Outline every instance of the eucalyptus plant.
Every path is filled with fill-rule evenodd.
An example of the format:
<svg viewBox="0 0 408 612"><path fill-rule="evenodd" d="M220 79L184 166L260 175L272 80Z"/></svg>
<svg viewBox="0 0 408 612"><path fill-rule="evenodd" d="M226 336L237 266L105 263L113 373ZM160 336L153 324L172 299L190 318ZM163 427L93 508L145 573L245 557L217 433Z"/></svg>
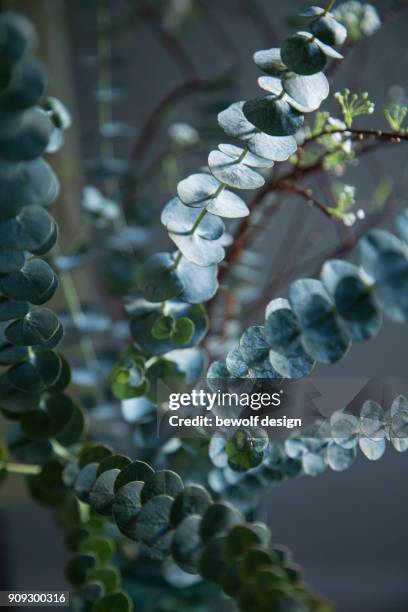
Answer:
<svg viewBox="0 0 408 612"><path fill-rule="evenodd" d="M323 612L331 608L310 591L288 550L271 542L270 529L249 517L248 506L239 508L230 501L247 479L255 491L288 477L319 474L328 466L337 471L351 466L358 445L369 458L378 460L384 451L387 437L398 452L406 450L407 400L399 395L386 415L375 401L364 403L360 418L336 412L329 423L318 421L307 434L295 434L280 445L270 443L263 432L243 431L226 441L213 439L207 445L214 468L208 476L208 487L185 480L175 470L117 453L107 446L91 440L86 412L70 393L70 365L58 349L64 331L57 315L45 306L58 288L58 276L43 258L56 244L59 228L47 210L58 196L58 179L42 155L53 150L69 122L63 106L54 99L44 98L45 81L43 68L33 56L37 36L30 24L20 16L4 12L0 17L0 47L3 87L0 93L0 170L3 187L0 194L0 365L0 408L12 423L0 452L0 479L13 472L25 474L33 499L52 508L72 556L65 575L75 591L73 609L98 612L133 610L133 603L122 587L116 549L129 541L137 543L138 553L160 561L170 558L186 574L196 574L215 585L243 611L283 610ZM324 8L312 6L302 16L309 27L286 38L281 47L256 52L253 59L263 74L257 82L267 94L253 100L234 103L218 115L219 125L235 143L222 143L208 155L208 167L178 182L177 195L167 203L160 218L177 250L157 253L139 267L136 290L126 301L133 340L113 366L109 381L115 398L157 405L157 381L172 378L181 386L196 380L205 369L205 356L199 345L209 329L205 305L218 291L218 269L233 241L222 219L240 219L250 216L248 205L234 190L263 189L272 166L297 156L305 114L317 111L329 94L329 82L323 71L329 59L343 58L336 48L346 42L347 30L332 11L333 1ZM288 299L271 300L266 309L265 325L249 327L226 357L209 365L208 379L266 379L301 378L310 374L316 362L330 364L344 357L352 343L368 340L379 331L383 314L397 322L408 320L408 217L406 211L396 219L400 238L381 229L370 232L360 241L358 266L342 260L329 260L323 267L320 280L306 278L291 283ZM351 138L354 117L372 110L367 95L356 99L345 92L338 97L345 120L344 127L329 126L328 117L317 116L317 133L303 131L303 139L318 136L327 148L335 133ZM339 223L348 222L352 203L344 189L337 207L323 207L324 214ZM399 130L403 116L388 112Z"/></svg>

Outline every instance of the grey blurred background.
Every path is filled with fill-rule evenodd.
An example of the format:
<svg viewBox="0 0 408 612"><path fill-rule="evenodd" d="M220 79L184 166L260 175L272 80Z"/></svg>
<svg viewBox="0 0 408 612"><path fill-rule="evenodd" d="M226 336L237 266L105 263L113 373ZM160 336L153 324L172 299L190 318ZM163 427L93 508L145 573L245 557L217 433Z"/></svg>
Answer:
<svg viewBox="0 0 408 612"><path fill-rule="evenodd" d="M353 468L342 474L329 472L322 476L295 480L267 492L261 512L271 526L274 541L288 545L304 569L308 581L342 612L402 612L408 609L408 532L406 525L408 498L405 481L407 457L389 449L381 461L372 463L360 456ZM98 155L98 138L92 87L96 76L84 67L84 58L95 51L96 1L14 0L1 4L28 15L34 20L42 36L41 54L49 66L51 90L72 109L75 127L68 136L67 144L79 164L73 169L66 169L65 191L71 190L72 210L59 212L72 231L76 231L79 191L82 180L81 161ZM303 1L258 0L254 2L235 0L202 0L207 19L193 21L180 35L189 71L193 65L193 78L208 79L216 71L226 68L233 58L238 62L236 89L225 95L226 103L256 95L258 72L251 59L254 50L277 45L289 31L287 19L309 4ZM49 512L32 504L25 495L22 484L14 478L0 492L0 584L2 589L62 589L64 552L60 532L53 526ZM180 65L149 23L137 21L116 44L127 53L127 64L118 67L115 78L127 88L126 98L114 108L120 119L134 127L134 138L119 140L114 152L128 160L132 144L154 108L185 77ZM391 87L407 87L408 48L406 42L408 10L400 12L394 19L389 11L396 3L391 0L373 2L381 15L388 15L387 22L375 36L366 39L350 50L346 60L335 72L332 93L347 85L355 91L368 91L379 107L388 99ZM319 373L332 377L405 377L408 360L408 328L387 322L379 336L365 345L354 346L345 360ZM357 185L358 201L369 206L370 198L381 176L390 175L398 186L400 197L404 198L407 179L407 146L402 144L380 151L349 171L342 181ZM260 248L268 261L264 274L279 276L283 262L273 258L293 219L298 203L288 201L273 226L269 227ZM309 249L322 249L336 238L335 230L322 222L313 210L304 221L317 229ZM205 103L205 94L190 95L172 111L168 120L194 121L197 105ZM154 192L146 194L146 205L160 210L170 192L168 185L155 184ZM146 166L160 154L168 138L165 127L156 136L143 160ZM206 153L201 151L182 163L182 172L206 163ZM152 251L167 246L164 232L158 229L151 247ZM243 315L254 324L262 319L262 313L249 310ZM368 121L372 125L384 125L379 112ZM118 1L112 9L120 18L121 5ZM328 101L324 108L334 108L333 101Z"/></svg>

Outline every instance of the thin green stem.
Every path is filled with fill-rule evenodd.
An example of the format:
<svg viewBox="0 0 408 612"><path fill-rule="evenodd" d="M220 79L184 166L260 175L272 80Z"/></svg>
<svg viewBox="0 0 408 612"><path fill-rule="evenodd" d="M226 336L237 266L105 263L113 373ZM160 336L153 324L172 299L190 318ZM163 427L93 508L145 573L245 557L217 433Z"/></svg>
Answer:
<svg viewBox="0 0 408 612"><path fill-rule="evenodd" d="M324 16L329 12L330 12L333 7L335 3L335 0L330 0L324 11L323 16Z"/></svg>
<svg viewBox="0 0 408 612"><path fill-rule="evenodd" d="M55 454L62 458L63 459L69 461L75 460L76 456L72 453L69 451L56 440L52 439L53 440L50 440L52 448Z"/></svg>
<svg viewBox="0 0 408 612"><path fill-rule="evenodd" d="M2 466L7 472L12 473L26 475L38 475L41 471L41 465L35 465L21 464L9 462L2 465L0 465L0 469Z"/></svg>

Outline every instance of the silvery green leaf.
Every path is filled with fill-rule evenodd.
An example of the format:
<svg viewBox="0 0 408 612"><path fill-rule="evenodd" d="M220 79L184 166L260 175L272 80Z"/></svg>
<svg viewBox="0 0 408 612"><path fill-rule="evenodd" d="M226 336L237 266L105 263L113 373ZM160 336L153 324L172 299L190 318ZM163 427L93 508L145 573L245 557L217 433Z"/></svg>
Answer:
<svg viewBox="0 0 408 612"><path fill-rule="evenodd" d="M211 199L207 205L207 211L215 215L226 218L241 218L249 215L249 210L245 202L236 194L224 188L217 196Z"/></svg>
<svg viewBox="0 0 408 612"><path fill-rule="evenodd" d="M304 118L299 112L292 108L286 100L278 98L272 94L268 96L249 101L244 104L243 111L248 120L252 123L261 131L272 136L289 136L294 135L303 124Z"/></svg>
<svg viewBox="0 0 408 612"><path fill-rule="evenodd" d="M256 52L253 57L255 63L258 68L267 74L273 76L279 76L286 68L285 64L282 62L280 48L272 48L265 50L260 50Z"/></svg>
<svg viewBox="0 0 408 612"><path fill-rule="evenodd" d="M328 57L339 60L344 59L343 55L331 46L322 42L319 38L315 38L315 42L316 44L324 54Z"/></svg>
<svg viewBox="0 0 408 612"><path fill-rule="evenodd" d="M184 205L179 198L175 197L168 202L164 208L161 215L161 222L170 233L185 234L189 232L192 228L201 214L201 210ZM203 217L196 231L200 237L209 240L215 240L221 237L225 228L224 224L221 219L209 213Z"/></svg>
<svg viewBox="0 0 408 612"><path fill-rule="evenodd" d="M284 448L287 456L293 459L300 459L304 453L308 451L307 446L302 438L290 437L284 441Z"/></svg>
<svg viewBox="0 0 408 612"><path fill-rule="evenodd" d="M212 378L217 379L230 378L231 376L229 371L226 365L225 361L216 361L211 363L208 370L207 375L208 380Z"/></svg>
<svg viewBox="0 0 408 612"><path fill-rule="evenodd" d="M248 121L243 112L244 101L240 101L232 104L218 115L218 122L220 126L226 134L232 137L245 140L251 135L252 135L255 129L254 125Z"/></svg>
<svg viewBox="0 0 408 612"><path fill-rule="evenodd" d="M359 446L364 455L370 460L374 461L380 459L383 455L385 451L386 447L386 442L384 438L380 439L373 439L362 437L360 437L359 442Z"/></svg>
<svg viewBox="0 0 408 612"><path fill-rule="evenodd" d="M282 79L280 78L269 76L262 76L258 78L258 85L263 89L277 96L281 95L283 91Z"/></svg>
<svg viewBox="0 0 408 612"><path fill-rule="evenodd" d="M121 412L123 417L126 422L131 423L138 423L143 422L143 419L153 414L156 408L154 404L144 397L138 397L121 401Z"/></svg>
<svg viewBox="0 0 408 612"><path fill-rule="evenodd" d="M319 475L325 471L326 467L326 463L322 455L309 452L307 452L302 455L302 466L304 473L310 476L315 476Z"/></svg>
<svg viewBox="0 0 408 612"><path fill-rule="evenodd" d="M214 176L222 182L232 187L240 189L256 189L265 185L265 179L257 172L251 169L242 162L238 163L232 158L220 151L212 151L209 156L208 163L211 171Z"/></svg>
<svg viewBox="0 0 408 612"><path fill-rule="evenodd" d="M245 362L239 349L232 349L227 355L226 360L226 364L228 369L232 376L237 378L241 378L245 377L248 373L248 368L246 362Z"/></svg>
<svg viewBox="0 0 408 612"><path fill-rule="evenodd" d="M263 326L253 326L244 331L240 339L239 348L243 359L248 366L255 366L256 364L260 364L268 357L269 349L268 345L265 339L264 330Z"/></svg>
<svg viewBox="0 0 408 612"><path fill-rule="evenodd" d="M307 353L317 361L324 363L334 363L343 357L349 348L350 342L336 320L333 301L322 283L314 279L301 279L291 284L289 291L289 300L292 308L298 318L302 332L302 343Z"/></svg>
<svg viewBox="0 0 408 612"><path fill-rule="evenodd" d="M362 436L374 439L380 439L385 438L384 419L384 411L381 405L376 402L371 400L367 400L363 404L360 415L360 431Z"/></svg>
<svg viewBox="0 0 408 612"><path fill-rule="evenodd" d="M343 471L347 469L351 466L354 461L356 457L356 448L348 449L338 445L335 441L331 441L328 443L326 456L328 464L331 469L335 471Z"/></svg>
<svg viewBox="0 0 408 612"><path fill-rule="evenodd" d="M340 260L330 260L324 264L321 274L322 281L333 298L343 326L352 340L358 342L368 339L378 333L382 322L382 315L376 305L371 288L362 277L357 267L348 262Z"/></svg>
<svg viewBox="0 0 408 612"><path fill-rule="evenodd" d="M282 59L289 70L300 75L311 75L316 73L322 71L326 64L327 58L317 41L310 32L301 31L290 37L285 40L282 45L281 52Z"/></svg>
<svg viewBox="0 0 408 612"><path fill-rule="evenodd" d="M327 98L329 94L329 83L324 73L320 72L313 75L306 76L298 75L292 72L284 74L282 80L283 88L289 97L288 102L300 112L311 112L317 110L320 106L323 100Z"/></svg>
<svg viewBox="0 0 408 612"><path fill-rule="evenodd" d="M373 230L361 240L359 245L361 262L364 269L375 281L374 290L377 300L387 316L396 322L405 322L408 317L408 249L406 244L385 230Z"/></svg>
<svg viewBox="0 0 408 612"><path fill-rule="evenodd" d="M274 161L285 161L297 151L297 144L295 138L292 136L271 136L261 132L256 133L247 140L248 149L255 154Z"/></svg>
<svg viewBox="0 0 408 612"><path fill-rule="evenodd" d="M257 362L250 366L248 372L248 378L254 379L258 378L261 379L278 379L282 377L273 367L269 359L265 358L263 361Z"/></svg>
<svg viewBox="0 0 408 612"><path fill-rule="evenodd" d="M313 17L324 14L324 8L317 6L311 6L300 14L301 17L307 17L305 18L312 17Z"/></svg>
<svg viewBox="0 0 408 612"><path fill-rule="evenodd" d="M325 44L330 45L342 45L345 41L347 37L347 31L346 27L335 19L329 14L325 15L312 21L311 26L311 30L318 39Z"/></svg>
<svg viewBox="0 0 408 612"><path fill-rule="evenodd" d="M390 413L392 417L393 417L403 412L408 414L408 402L407 398L402 395L398 395L393 401L390 409Z"/></svg>
<svg viewBox="0 0 408 612"><path fill-rule="evenodd" d="M304 349L301 340L301 332L295 315L290 307L289 302L285 300L278 299L273 301L268 305L266 322L265 323L265 340L270 348L269 355L270 362L275 370L284 377L289 378L299 378L308 375L314 367L314 362Z"/></svg>
<svg viewBox="0 0 408 612"><path fill-rule="evenodd" d="M220 263L225 257L225 251L223 247L220 243L220 239L216 240L208 240L201 237L197 231L193 234L181 234L169 233L169 236L186 259L198 266L208 267L209 266Z"/></svg>
<svg viewBox="0 0 408 612"><path fill-rule="evenodd" d="M155 338L151 332L154 325L157 319L160 315L156 310L152 312L139 313L131 319L131 333L137 347L144 352L159 355L163 355L178 348L177 344L169 337L161 340ZM194 332L188 346L193 346L199 343L203 338L207 330L208 322L204 307L200 304L191 305L177 300L168 300L164 309L164 315L175 320L186 317L190 319L194 324Z"/></svg>
<svg viewBox="0 0 408 612"><path fill-rule="evenodd" d="M173 267L174 263L172 256L168 253L157 253L152 256L139 268L138 275L138 287L143 293L146 300L153 302L160 302L178 296L182 290L182 285L177 272Z"/></svg>
<svg viewBox="0 0 408 612"><path fill-rule="evenodd" d="M338 445L346 449L354 449L358 441L359 431L359 420L353 415L343 411L336 411L331 415L330 422L330 427L331 435L336 443Z"/></svg>
<svg viewBox="0 0 408 612"><path fill-rule="evenodd" d="M404 396L400 395L393 400L390 411L389 436L390 440L394 448L399 452L405 452L408 448L408 401Z"/></svg>
<svg viewBox="0 0 408 612"><path fill-rule="evenodd" d="M254 154L247 151L242 161L246 165L251 167L260 168L270 168L274 166L273 161ZM245 150L240 147L229 144L220 144L219 148L221 152L236 160L240 158Z"/></svg>
<svg viewBox="0 0 408 612"><path fill-rule="evenodd" d="M188 206L202 208L209 204L208 200L215 195L220 186L220 181L210 174L198 173L189 176L178 183L177 190L178 195L181 201Z"/></svg>
<svg viewBox="0 0 408 612"><path fill-rule="evenodd" d="M198 266L189 261L183 256L177 268L177 276L182 286L182 290L179 296L179 299L191 304L197 304L208 301L214 296L217 291L218 287L217 275L218 269L216 265L205 267Z"/></svg>

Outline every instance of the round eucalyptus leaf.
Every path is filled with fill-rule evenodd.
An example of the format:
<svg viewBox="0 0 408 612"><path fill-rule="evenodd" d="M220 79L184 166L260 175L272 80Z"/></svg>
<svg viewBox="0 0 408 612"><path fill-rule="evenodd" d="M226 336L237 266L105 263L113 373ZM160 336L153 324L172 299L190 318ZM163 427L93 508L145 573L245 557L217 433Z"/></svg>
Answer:
<svg viewBox="0 0 408 612"><path fill-rule="evenodd" d="M339 260L332 260L325 263L322 269L321 276L323 282L334 299L338 313L348 334L353 341L358 342L368 339L378 333L382 322L382 316L375 303L372 289L362 278L357 267L347 262Z"/></svg>
<svg viewBox="0 0 408 612"><path fill-rule="evenodd" d="M106 595L99 601L95 603L92 609L92 612L132 612L133 608L133 605L128 595L124 592L117 592Z"/></svg>
<svg viewBox="0 0 408 612"><path fill-rule="evenodd" d="M211 498L206 489L199 485L189 485L176 497L171 509L171 524L176 527L184 518L192 514L202 515L211 503Z"/></svg>
<svg viewBox="0 0 408 612"><path fill-rule="evenodd" d="M43 308L31 311L26 316L11 323L6 329L5 334L7 339L13 344L19 346L27 346L40 345L49 342L58 331L59 327L59 323L58 319L54 313L47 309Z"/></svg>
<svg viewBox="0 0 408 612"><path fill-rule="evenodd" d="M178 474L174 471L165 469L156 472L146 481L141 494L143 504L158 495L165 495L172 498L178 497L176 496L184 490L184 485L182 480Z"/></svg>
<svg viewBox="0 0 408 612"><path fill-rule="evenodd" d="M0 162L0 175L2 183L2 189L0 193L0 204L1 208L0 217L0 221L12 218L21 211L23 207L35 205L40 206L49 206L56 198L59 192L59 182L54 172L47 162L41 158L18 164L4 161Z"/></svg>
<svg viewBox="0 0 408 612"><path fill-rule="evenodd" d="M242 156L242 163L248 166L256 168L272 168L274 164L273 164L272 160L254 154L250 152L246 151L240 147L230 144L219 144L219 149L221 152L235 160L239 160Z"/></svg>
<svg viewBox="0 0 408 612"><path fill-rule="evenodd" d="M104 585L98 581L87 581L80 589L79 593L81 598L85 604L93 604L99 600L104 596L105 592Z"/></svg>
<svg viewBox="0 0 408 612"><path fill-rule="evenodd" d="M362 436L374 439L380 439L385 438L385 427L384 418L385 420L384 410L380 404L372 400L366 400L361 408L360 417L360 431Z"/></svg>
<svg viewBox="0 0 408 612"><path fill-rule="evenodd" d="M81 501L88 502L90 493L94 484L96 480L96 475L98 467L98 463L88 463L81 469L75 480L74 485L74 490L76 494Z"/></svg>
<svg viewBox="0 0 408 612"><path fill-rule="evenodd" d="M281 58L281 52L280 48L272 48L270 49L256 51L253 57L254 62L258 68L267 74L271 76L279 76L285 71L286 67Z"/></svg>
<svg viewBox="0 0 408 612"><path fill-rule="evenodd" d="M199 572L204 579L215 582L217 583L225 567L224 552L225 538L221 536L212 539L206 544L201 554L200 554L198 566Z"/></svg>
<svg viewBox="0 0 408 612"><path fill-rule="evenodd" d="M265 323L264 334L266 342L270 348L269 357L271 363L274 369L281 375L286 378L299 378L309 375L314 366L314 361L306 352L303 347L301 340L301 331L296 317L287 300L282 300L278 299L273 301L268 307L268 315Z"/></svg>
<svg viewBox="0 0 408 612"><path fill-rule="evenodd" d="M367 459L374 461L378 460L384 455L386 448L386 440L383 438L377 438L373 439L365 437L359 437L359 445L360 449Z"/></svg>
<svg viewBox="0 0 408 612"><path fill-rule="evenodd" d="M99 444L90 443L83 446L80 453L79 458L79 467L81 468L85 467L89 463L100 463L104 459L112 454L111 449L106 446Z"/></svg>
<svg viewBox="0 0 408 612"><path fill-rule="evenodd" d="M393 320L400 322L406 321L408 317L408 250L405 244L389 233L383 230L373 230L359 242L361 266L375 281L373 289L377 300L387 316Z"/></svg>
<svg viewBox="0 0 408 612"><path fill-rule="evenodd" d="M218 123L227 135L232 137L245 140L251 136L255 132L255 127L246 117L243 112L243 109L245 102L241 101L232 104L218 115Z"/></svg>
<svg viewBox="0 0 408 612"><path fill-rule="evenodd" d="M272 136L290 136L296 133L303 123L304 117L297 111L290 106L288 102L273 95L270 95L263 98L259 98L245 103L243 109L246 118L260 130L265 133Z"/></svg>
<svg viewBox="0 0 408 612"><path fill-rule="evenodd" d="M31 108L21 113L16 113L12 115L7 114L0 118L0 156L5 159L18 162L21 161L31 160L42 155L46 148L53 129L52 123L44 112L37 108Z"/></svg>
<svg viewBox="0 0 408 612"><path fill-rule="evenodd" d="M302 457L302 466L304 473L310 476L317 476L321 474L325 471L326 467L326 463L324 457L319 454L311 452L306 452Z"/></svg>
<svg viewBox="0 0 408 612"><path fill-rule="evenodd" d="M131 332L136 344L141 350L152 353L156 355L162 355L177 348L178 347L170 337L162 339L155 338L152 334L152 330L157 320L157 313L132 318L131 323ZM200 304L195 304L191 305L175 300L166 302L165 315L176 321L180 318L187 317L194 323L194 332L189 344L191 346L197 345L202 339L207 331L208 323L204 307Z"/></svg>
<svg viewBox="0 0 408 612"><path fill-rule="evenodd" d="M24 316L28 313L29 309L29 303L22 301L13 300L13 299L0 298L0 321L6 321Z"/></svg>
<svg viewBox="0 0 408 612"><path fill-rule="evenodd" d="M1 245L3 249L13 249L33 251L42 247L52 236L55 230L55 223L50 215L41 206L26 206L21 211L16 218L4 221L0 223L0 231Z"/></svg>
<svg viewBox="0 0 408 612"><path fill-rule="evenodd" d="M110 454L103 459L100 463L98 468L97 475L98 477L106 471L116 469L122 470L131 464L131 460L126 456L119 454Z"/></svg>
<svg viewBox="0 0 408 612"><path fill-rule="evenodd" d="M198 266L189 261L183 256L177 268L177 272L178 278L182 286L182 290L178 297L181 300L191 304L197 304L208 301L214 296L217 291L218 287L217 277L218 269L216 265L204 267Z"/></svg>
<svg viewBox="0 0 408 612"><path fill-rule="evenodd" d="M173 329L170 335L172 341L176 344L181 346L189 343L194 333L194 324L192 320L187 317L181 317L175 321Z"/></svg>
<svg viewBox="0 0 408 612"><path fill-rule="evenodd" d="M202 208L208 204L207 200L213 197L217 192L220 187L220 183L213 175L202 173L197 173L189 176L178 183L177 190L178 195L181 201L188 206Z"/></svg>
<svg viewBox="0 0 408 612"><path fill-rule="evenodd" d="M118 468L113 468L102 473L101 475L97 476L89 495L89 503L92 509L105 516L110 516L112 511L112 507L114 499L114 488L113 490L114 483L120 471Z"/></svg>
<svg viewBox="0 0 408 612"><path fill-rule="evenodd" d="M72 412L69 420L65 427L55 436L57 441L62 445L67 447L81 442L87 433L88 427L88 422L84 410L76 403L72 401ZM56 394L50 397L57 397Z"/></svg>
<svg viewBox="0 0 408 612"><path fill-rule="evenodd" d="M203 541L205 543L216 536L226 535L231 529L231 528L245 520L241 512L226 502L218 502L210 505L206 510L202 518L200 526L200 534Z"/></svg>
<svg viewBox="0 0 408 612"><path fill-rule="evenodd" d="M24 463L33 463L43 465L50 459L52 452L51 444L47 441L40 441L32 440L26 436L22 430L20 423L13 423L8 429L5 436L5 441L10 453L18 460Z"/></svg>
<svg viewBox="0 0 408 612"><path fill-rule="evenodd" d="M176 529L174 535L172 545L172 555L177 565L187 573L196 574L199 557L202 549L202 543L199 531L201 519L201 516L192 514L183 519Z"/></svg>
<svg viewBox="0 0 408 612"><path fill-rule="evenodd" d="M51 298L58 286L58 280L52 268L44 261L40 259L32 259L27 261L19 271L0 277L0 291L8 297L15 299L26 300L36 305L43 304Z"/></svg>
<svg viewBox="0 0 408 612"><path fill-rule="evenodd" d="M211 363L207 373L207 379L222 379L227 378L227 379L231 377L230 373L225 361L216 361Z"/></svg>
<svg viewBox="0 0 408 612"><path fill-rule="evenodd" d="M105 564L112 558L115 553L116 548L113 540L107 537L99 536L90 536L81 541L79 548L79 552L87 554L87 553L91 553L95 554L101 564Z"/></svg>
<svg viewBox="0 0 408 612"><path fill-rule="evenodd" d="M261 544L261 540L256 530L252 526L243 524L236 524L230 529L225 542L225 554L231 561L241 556L252 546ZM241 523L245 521L241 521Z"/></svg>
<svg viewBox="0 0 408 612"><path fill-rule="evenodd" d="M224 188L218 195L210 200L206 206L207 212L211 213L218 216L226 218L241 218L249 215L249 210L245 202L236 194Z"/></svg>
<svg viewBox="0 0 408 612"><path fill-rule="evenodd" d="M169 549L171 544L170 517L171 508L173 503L173 498L166 495L157 495L148 500L143 506L138 515L135 521L135 525L138 537L140 540L153 547L157 546L160 549Z"/></svg>
<svg viewBox="0 0 408 612"><path fill-rule="evenodd" d="M62 364L58 355L52 351L43 351L38 353L34 353L29 356L28 360L23 363L16 365L9 369L7 375L11 383L18 389L24 391L40 391L54 384L58 378L61 371Z"/></svg>
<svg viewBox="0 0 408 612"><path fill-rule="evenodd" d="M231 187L239 189L257 189L265 184L265 180L261 175L244 164L236 162L233 158L220 151L212 151L209 156L208 161L209 166L212 173L217 179Z"/></svg>
<svg viewBox="0 0 408 612"><path fill-rule="evenodd" d="M61 367L60 372L58 377L54 383L48 387L48 392L53 393L60 393L70 384L71 380L71 372L70 367L68 363L64 357L59 353L60 363L61 361Z"/></svg>
<svg viewBox="0 0 408 612"><path fill-rule="evenodd" d="M289 72L284 75L282 81L284 90L289 97L288 102L299 111L305 113L312 112L318 109L323 101L328 97L330 89L328 81L325 75L321 72L308 76L304 76Z"/></svg>
<svg viewBox="0 0 408 612"><path fill-rule="evenodd" d="M131 524L137 516L142 507L141 497L141 493L144 483L140 481L132 481L122 486L117 493L112 506L113 516L120 530L124 533L130 536Z"/></svg>
<svg viewBox="0 0 408 612"><path fill-rule="evenodd" d="M235 431L233 435L227 440L226 449L230 466L233 470L244 471L255 467L261 464L264 456L264 452L268 443L268 438L266 432L260 428L252 430L246 430L242 429Z"/></svg>
<svg viewBox="0 0 408 612"><path fill-rule="evenodd" d="M34 411L30 411L23 415L21 422L23 431L33 439L42 440L53 438L62 432L71 420L75 405L69 396L61 394L55 394L47 397L43 400L39 409Z"/></svg>
<svg viewBox="0 0 408 612"><path fill-rule="evenodd" d="M183 286L178 276L177 272L173 267L174 261L169 253L157 253L152 256L139 268L138 275L138 287L142 292L146 300L153 302L160 302L175 297L180 294Z"/></svg>
<svg viewBox="0 0 408 612"><path fill-rule="evenodd" d="M87 572L87 581L97 581L103 584L107 593L112 593L120 588L121 578L119 572L116 568L112 567L100 567Z"/></svg>
<svg viewBox="0 0 408 612"><path fill-rule="evenodd" d="M125 485L130 482L137 481L145 482L149 480L153 477L155 473L152 467L143 461L136 460L127 465L122 469L120 474L115 482L114 490L117 492Z"/></svg>
<svg viewBox="0 0 408 612"><path fill-rule="evenodd" d="M288 38L283 42L281 50L281 56L283 61L289 70L300 75L311 75L323 70L327 61L326 55L321 49L317 42L311 34L307 32L300 32Z"/></svg>
<svg viewBox="0 0 408 612"><path fill-rule="evenodd" d="M334 17L329 14L327 14L312 21L310 25L310 29L316 37L324 43L331 46L338 45L342 45L345 41L347 37L347 30L345 26L337 21Z"/></svg>
<svg viewBox="0 0 408 612"><path fill-rule="evenodd" d="M181 234L186 234L190 232L200 216L202 211L198 209L191 208L183 204L179 198L174 198L165 205L161 217L161 222L170 233ZM221 219L211 214L207 214L201 220L195 231L201 238L208 240L215 240L221 237L225 229L225 226Z"/></svg>
<svg viewBox="0 0 408 612"><path fill-rule="evenodd" d="M59 232L58 226L54 220L52 220L52 228L50 233L47 237L45 241L38 246L30 249L32 254L41 256L44 255L50 251L56 243L58 238Z"/></svg>
<svg viewBox="0 0 408 612"><path fill-rule="evenodd" d="M226 365L231 375L237 378L244 378L248 373L248 367L239 349L233 349L227 354L226 361Z"/></svg>
<svg viewBox="0 0 408 612"><path fill-rule="evenodd" d="M197 230L192 234L183 234L169 233L169 236L186 259L199 266L206 267L220 263L225 258L225 251L220 240L206 239L201 237L199 232Z"/></svg>
<svg viewBox="0 0 408 612"><path fill-rule="evenodd" d="M37 392L22 392L13 387L6 376L2 375L2 386L0 402L0 407L5 413L8 418L20 418L21 414L30 411L35 411L39 405L40 399L40 394ZM7 386L6 389L3 379Z"/></svg>
<svg viewBox="0 0 408 612"><path fill-rule="evenodd" d="M321 7L317 6L312 6L307 9L299 14L301 18L302 17L309 18L309 17L313 17L321 15L325 12L325 9Z"/></svg>
<svg viewBox="0 0 408 612"><path fill-rule="evenodd" d="M317 45L320 49L326 56L331 58L340 60L343 59L343 55L331 46L324 43L318 38L314 38Z"/></svg>
<svg viewBox="0 0 408 612"><path fill-rule="evenodd" d="M335 471L343 471L349 468L355 460L356 456L356 448L347 449L339 445L333 440L331 440L328 445L327 450L327 461L330 468Z"/></svg>
<svg viewBox="0 0 408 612"><path fill-rule="evenodd" d="M37 41L36 33L31 23L24 17L13 12L3 12L0 18L0 52L3 62L8 63L14 63L21 59L23 55L31 50L35 45Z"/></svg>
<svg viewBox="0 0 408 612"><path fill-rule="evenodd" d="M250 326L241 336L239 345L239 349L243 359L248 366L252 366L262 362L268 356L269 346L265 340L264 329L262 326Z"/></svg>
<svg viewBox="0 0 408 612"><path fill-rule="evenodd" d="M0 248L0 274L6 274L20 270L23 266L25 262L26 258L24 253L20 251L10 249L6 249Z"/></svg>
<svg viewBox="0 0 408 612"><path fill-rule="evenodd" d="M282 96L283 90L282 79L280 78L268 76L262 76L258 78L258 85L263 89L277 96Z"/></svg>
<svg viewBox="0 0 408 612"><path fill-rule="evenodd" d="M303 333L301 340L305 351L315 360L324 363L334 363L343 357L349 348L350 342L336 320L334 305L329 294L322 283L314 279L301 279L291 284L289 291L289 302L299 321Z"/></svg>
<svg viewBox="0 0 408 612"><path fill-rule="evenodd" d="M269 159L275 161L285 161L291 157L297 150L297 144L295 138L292 136L272 136L260 132L254 134L247 142L248 149L255 154Z"/></svg>
<svg viewBox="0 0 408 612"><path fill-rule="evenodd" d="M16 364L26 360L28 356L28 349L25 347L19 347L11 345L7 345L0 348L0 365L7 365Z"/></svg>
<svg viewBox="0 0 408 612"><path fill-rule="evenodd" d="M97 564L97 557L91 553L84 554L78 555L69 561L66 567L66 578L69 583L75 586L79 586L85 581L88 571L94 569Z"/></svg>
<svg viewBox="0 0 408 612"><path fill-rule="evenodd" d="M27 56L11 68L9 79L0 92L0 108L6 112L9 111L14 112L24 110L36 104L44 92L45 84L44 72L41 64L35 58Z"/></svg>
<svg viewBox="0 0 408 612"><path fill-rule="evenodd" d="M225 451L226 442L224 436L215 434L211 437L208 449L208 453L209 457L214 465L219 468L226 468L228 464L228 457Z"/></svg>

